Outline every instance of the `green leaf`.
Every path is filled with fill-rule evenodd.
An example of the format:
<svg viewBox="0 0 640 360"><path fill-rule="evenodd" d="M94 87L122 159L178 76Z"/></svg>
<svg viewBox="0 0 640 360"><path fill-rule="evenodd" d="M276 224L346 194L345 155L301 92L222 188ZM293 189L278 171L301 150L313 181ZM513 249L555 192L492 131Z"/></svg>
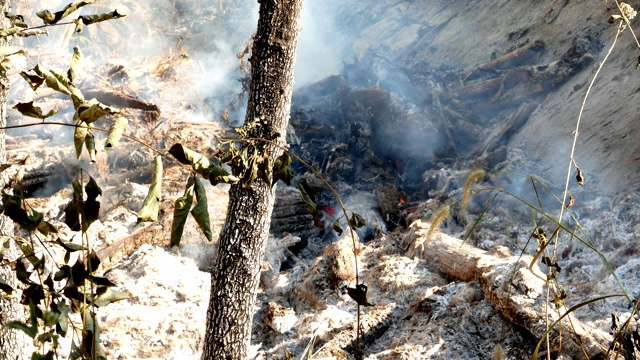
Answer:
<svg viewBox="0 0 640 360"><path fill-rule="evenodd" d="M114 19L118 19L127 16L118 13L117 10L112 11L114 12L100 14L88 15L84 15L77 17L82 23L84 25L89 25L100 22Z"/></svg>
<svg viewBox="0 0 640 360"><path fill-rule="evenodd" d="M273 170L273 180L272 185L274 185L280 180L284 182L289 187L294 177L294 173L290 165L292 161L291 157L286 152L279 156L274 163Z"/></svg>
<svg viewBox="0 0 640 360"><path fill-rule="evenodd" d="M77 3L71 3L66 6L61 10L54 13L48 10L37 11L36 15L47 25L53 25L57 23L64 18L76 11L80 8L84 6L95 2L97 0L87 0L85 1L81 1Z"/></svg>
<svg viewBox="0 0 640 360"><path fill-rule="evenodd" d="M121 112L118 109L109 107L101 103L95 99L91 99L90 101L86 102L78 107L74 116L74 120L80 120L88 124L96 121L103 116L109 114L115 114Z"/></svg>
<svg viewBox="0 0 640 360"><path fill-rule="evenodd" d="M100 335L100 329L96 317L94 313L85 311L84 315L84 319L86 326L82 336L83 349L85 352L84 357L90 359L103 360L107 360L106 354L101 344Z"/></svg>
<svg viewBox="0 0 640 360"><path fill-rule="evenodd" d="M26 72L24 71L19 74L26 80L28 84L29 84L33 91L36 91L45 81L44 77L43 77L36 72L35 69L33 69Z"/></svg>
<svg viewBox="0 0 640 360"><path fill-rule="evenodd" d="M63 242L59 237L56 241L56 243L57 243L63 247L66 251L73 252L77 251L82 250L82 245L71 242Z"/></svg>
<svg viewBox="0 0 640 360"><path fill-rule="evenodd" d="M17 15L9 12L5 12L5 16L11 23L14 26L22 28L28 28L28 26L24 20L24 17L21 15Z"/></svg>
<svg viewBox="0 0 640 360"><path fill-rule="evenodd" d="M352 216L349 220L349 226L353 229L361 228L365 226L366 226L366 222L364 218L358 214L354 212L353 211Z"/></svg>
<svg viewBox="0 0 640 360"><path fill-rule="evenodd" d="M69 278L71 274L71 269L68 265L64 265L60 267L60 269L54 275L54 280L57 281L61 281L61 280Z"/></svg>
<svg viewBox="0 0 640 360"><path fill-rule="evenodd" d="M61 302L57 304L57 308L61 315L60 316L56 325L56 333L64 337L65 337L68 330L68 318L69 308L65 303Z"/></svg>
<svg viewBox="0 0 640 360"><path fill-rule="evenodd" d="M94 304L99 307L103 307L113 302L129 299L130 297L128 294L120 291L114 290L112 288L108 288L105 292L99 295L95 298Z"/></svg>
<svg viewBox="0 0 640 360"><path fill-rule="evenodd" d="M175 200L171 232L170 247L179 246L188 215L192 205L194 193L194 176L190 176L188 179L183 196Z"/></svg>
<svg viewBox="0 0 640 360"><path fill-rule="evenodd" d="M106 141L105 148L117 147L121 137L125 130L128 124L128 120L123 117L118 117L111 125L109 129L108 136Z"/></svg>
<svg viewBox="0 0 640 360"><path fill-rule="evenodd" d="M151 185L148 194L144 200L142 208L138 214L137 223L144 222L153 222L157 220L159 209L159 203L161 196L161 191L163 171L162 161L161 156L156 156L155 161L154 170Z"/></svg>
<svg viewBox="0 0 640 360"><path fill-rule="evenodd" d="M13 27L9 28L0 30L0 38L2 38L13 35L18 34L16 33L20 32L20 29L16 27Z"/></svg>
<svg viewBox="0 0 640 360"><path fill-rule="evenodd" d="M2 278L0 278L0 291L2 291L9 295L11 295L13 292L13 288L7 281Z"/></svg>
<svg viewBox="0 0 640 360"><path fill-rule="evenodd" d="M205 190L203 185L201 181L195 176L195 193L197 202L191 211L191 213L195 219L200 228L208 240L212 242L212 235L210 227L210 219L208 211L207 199Z"/></svg>
<svg viewBox="0 0 640 360"><path fill-rule="evenodd" d="M31 326L27 326L27 325L18 321L14 321L7 323L2 326L4 328L21 330L30 337L34 339L38 332L37 320L36 315L36 310L33 301L29 301L30 313L30 320Z"/></svg>
<svg viewBox="0 0 640 360"><path fill-rule="evenodd" d="M316 192L313 188L309 186L305 179L297 184L297 187L301 194L302 198L310 212L315 214L317 211L317 206L315 203L315 198Z"/></svg>
<svg viewBox="0 0 640 360"><path fill-rule="evenodd" d="M85 143L85 140L89 130L86 123L81 121L77 121L75 130L74 135L74 142L76 153L77 159L81 159L82 150Z"/></svg>
<svg viewBox="0 0 640 360"><path fill-rule="evenodd" d="M43 120L56 114L58 111L54 109L50 110L47 114L43 114L42 110L39 106L34 106L33 101L26 103L17 103L13 108L19 111L22 115L30 117L37 118Z"/></svg>
<svg viewBox="0 0 640 360"><path fill-rule="evenodd" d="M82 59L83 55L80 50L78 46L74 46L74 53L71 59L70 63L70 67L67 73L68 84L69 83L73 83L75 80L78 72L78 68L79 64Z"/></svg>

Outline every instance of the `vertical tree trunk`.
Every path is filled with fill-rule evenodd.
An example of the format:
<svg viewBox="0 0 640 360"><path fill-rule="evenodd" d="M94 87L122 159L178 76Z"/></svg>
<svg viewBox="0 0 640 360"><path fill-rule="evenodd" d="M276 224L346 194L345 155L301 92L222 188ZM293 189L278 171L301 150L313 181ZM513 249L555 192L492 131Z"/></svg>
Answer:
<svg viewBox="0 0 640 360"><path fill-rule="evenodd" d="M241 184L236 184L231 187L228 213L225 225L221 231L218 260L212 275L211 297L207 315L207 325L202 360L245 359L250 341L251 327L262 261L269 230L274 197L274 192L270 184L258 179L248 188L243 188ZM250 61L252 68L252 78L245 124L260 119L255 127L248 136L264 138L285 145L285 136L289 118L297 43L299 31L299 18L303 0L260 0L260 13ZM273 146L255 142L256 152L270 155L274 159L281 153Z"/></svg>
<svg viewBox="0 0 640 360"><path fill-rule="evenodd" d="M0 360L14 360L23 358L28 351L27 337L23 334L15 330L0 329ZM0 294L0 325L13 320L22 320L24 312L23 308L15 298L7 298ZM0 78L0 127L6 126L6 105L9 83L7 79ZM9 238L5 236L13 236L13 225L11 221L3 215L0 215L0 233L4 237L0 237L0 246ZM2 278L15 288L16 282L15 276L11 268L4 266L0 266L0 278ZM0 28L4 29L8 27L8 22L4 17L4 13L9 10L9 0L0 0ZM6 163L5 131L0 129L0 163ZM16 251L10 250L4 253L5 260L17 258ZM6 175L0 173L0 189L2 189L8 180ZM5 39L0 39L0 46L7 46L9 42ZM12 245L9 246L13 249Z"/></svg>

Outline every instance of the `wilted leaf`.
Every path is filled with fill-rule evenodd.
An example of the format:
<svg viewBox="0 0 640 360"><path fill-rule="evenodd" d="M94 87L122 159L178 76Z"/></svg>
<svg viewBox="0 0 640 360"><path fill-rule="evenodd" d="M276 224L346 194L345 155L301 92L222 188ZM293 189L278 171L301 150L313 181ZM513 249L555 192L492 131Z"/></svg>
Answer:
<svg viewBox="0 0 640 360"><path fill-rule="evenodd" d="M562 289L555 294L553 299L551 302L555 305L557 309L565 305L565 300L567 296L566 290Z"/></svg>
<svg viewBox="0 0 640 360"><path fill-rule="evenodd" d="M62 265L58 271L54 274L54 280L57 281L61 281L61 280L69 278L71 274L71 268L67 265Z"/></svg>
<svg viewBox="0 0 640 360"><path fill-rule="evenodd" d="M83 195L82 184L77 179L72 182L73 192L72 200L65 209L65 224L73 231L78 231L82 230L80 222L80 214L84 212L83 207Z"/></svg>
<svg viewBox="0 0 640 360"><path fill-rule="evenodd" d="M297 187L301 194L302 198L310 212L315 213L317 212L317 206L315 203L315 199L316 191L306 183L306 178L297 184Z"/></svg>
<svg viewBox="0 0 640 360"><path fill-rule="evenodd" d="M52 233L56 233L58 232L56 228L50 223L46 221L43 221L37 226L37 230L46 236Z"/></svg>
<svg viewBox="0 0 640 360"><path fill-rule="evenodd" d="M229 173L224 169L213 164L212 164L206 169L205 169L201 175L205 178L209 180L212 185L215 186L220 183L231 184L238 182L239 178Z"/></svg>
<svg viewBox="0 0 640 360"><path fill-rule="evenodd" d="M349 226L353 229L361 228L365 226L366 226L366 222L364 218L358 214L354 212L353 211L352 216L349 220Z"/></svg>
<svg viewBox="0 0 640 360"><path fill-rule="evenodd" d="M9 12L5 12L5 17L8 18L12 25L17 27L24 28L28 28L28 26L24 20L24 17L21 15L17 15Z"/></svg>
<svg viewBox="0 0 640 360"><path fill-rule="evenodd" d="M119 141L128 124L128 120L123 117L118 117L111 125L109 129L108 136L106 141L105 148L110 148L118 146Z"/></svg>
<svg viewBox="0 0 640 360"><path fill-rule="evenodd" d="M69 308L66 304L61 302L57 306L57 308L61 315L60 316L56 325L56 333L59 334L64 337L66 334L68 330L68 318Z"/></svg>
<svg viewBox="0 0 640 360"><path fill-rule="evenodd" d="M95 163L97 154L97 151L95 145L95 139L92 133L92 129L87 129L87 134L85 137L85 146L88 152L91 163Z"/></svg>
<svg viewBox="0 0 640 360"><path fill-rule="evenodd" d="M171 233L170 246L179 246L188 215L190 211L193 200L194 190L194 176L190 176L187 183L183 196L176 200L174 206L174 214L172 224Z"/></svg>
<svg viewBox="0 0 640 360"><path fill-rule="evenodd" d="M341 236L343 232L343 228L341 226L339 222L340 219L336 219L332 227L335 232L336 230L337 235L340 236Z"/></svg>
<svg viewBox="0 0 640 360"><path fill-rule="evenodd" d="M279 156L274 163L273 170L273 181L272 185L274 185L280 180L284 182L288 186L290 186L293 178L294 177L294 173L290 165L292 161L291 157L286 152Z"/></svg>
<svg viewBox="0 0 640 360"><path fill-rule="evenodd" d="M566 206L567 208L572 207L575 203L576 200L570 195L569 201L568 202Z"/></svg>
<svg viewBox="0 0 640 360"><path fill-rule="evenodd" d="M175 144L171 146L168 152L181 163L192 166L193 170L201 174L206 169L210 166L210 162L206 157L201 154L186 147L181 144Z"/></svg>
<svg viewBox="0 0 640 360"><path fill-rule="evenodd" d="M12 164L1 164L0 167L0 173L12 166Z"/></svg>
<svg viewBox="0 0 640 360"><path fill-rule="evenodd" d="M74 53L71 59L70 63L70 67L67 73L67 75L68 83L72 83L74 82L78 72L77 73L79 64L82 59L83 56L78 46L74 46Z"/></svg>
<svg viewBox="0 0 640 360"><path fill-rule="evenodd" d="M375 306L375 305L368 302L367 297L367 293L368 287L363 284L359 284L354 288L352 288L348 287L347 289L348 295L360 305L365 306Z"/></svg>
<svg viewBox="0 0 640 360"><path fill-rule="evenodd" d="M103 307L113 302L129 299L130 298L128 294L123 292L118 291L108 287L106 291L95 298L94 304L99 307Z"/></svg>
<svg viewBox="0 0 640 360"><path fill-rule="evenodd" d="M35 91L45 82L44 77L43 77L37 73L34 69L33 69L26 72L24 71L19 74L26 80L28 84L29 84L33 91Z"/></svg>
<svg viewBox="0 0 640 360"><path fill-rule="evenodd" d="M11 285L2 278L0 278L0 291L2 291L9 295L10 295L13 293L13 289Z"/></svg>
<svg viewBox="0 0 640 360"><path fill-rule="evenodd" d="M95 272L101 264L101 260L99 258L97 254L94 250L91 250L87 260L87 269L90 274Z"/></svg>
<svg viewBox="0 0 640 360"><path fill-rule="evenodd" d="M2 199L4 207L4 214L27 231L34 231L43 220L43 215L34 210L27 211L22 208L22 198L18 195L8 195L3 192L2 195Z"/></svg>
<svg viewBox="0 0 640 360"><path fill-rule="evenodd" d="M83 286L84 282L87 277L87 273L86 268L83 262L78 258L75 263L71 268L71 278L73 282L74 285L79 286Z"/></svg>
<svg viewBox="0 0 640 360"><path fill-rule="evenodd" d="M95 276L89 276L88 279L90 281L96 285L100 287L113 287L117 286L115 283L111 282L108 278Z"/></svg>
<svg viewBox="0 0 640 360"><path fill-rule="evenodd" d="M31 246L28 241L18 236L14 236L13 239L18 246L22 252L22 254L28 259L31 264L35 264L39 261L38 257L36 257L32 247Z"/></svg>
<svg viewBox="0 0 640 360"><path fill-rule="evenodd" d="M584 185L584 181L585 181L581 170L580 168L576 166L576 172L577 170L576 179L577 183L582 186Z"/></svg>
<svg viewBox="0 0 640 360"><path fill-rule="evenodd" d="M76 126L74 134L74 142L76 153L77 159L81 159L82 150L84 146L86 137L88 133L89 129L87 127L87 123L79 121L76 122Z"/></svg>
<svg viewBox="0 0 640 360"><path fill-rule="evenodd" d="M0 38L2 38L13 35L17 34L20 30L20 29L16 27L13 27L9 28L0 30Z"/></svg>
<svg viewBox="0 0 640 360"><path fill-rule="evenodd" d="M180 144L173 144L168 152L177 160L182 163L187 165L191 165L192 169L210 181L214 186L220 183L228 183L230 184L239 181L239 179L225 171L224 169L210 163L210 162L205 156Z"/></svg>
<svg viewBox="0 0 640 360"><path fill-rule="evenodd" d="M43 114L42 110L39 106L34 106L33 101L26 103L17 103L13 108L19 111L22 115L30 117L37 118L43 120L56 114L58 111L54 109L50 110L47 114Z"/></svg>
<svg viewBox="0 0 640 360"><path fill-rule="evenodd" d="M95 99L91 99L91 100L79 106L74 115L74 120L80 120L88 124L96 121L103 116L109 114L115 114L120 112L120 110L106 106Z"/></svg>
<svg viewBox="0 0 640 360"><path fill-rule="evenodd" d="M161 196L161 191L163 171L162 160L160 156L156 156L155 161L154 170L152 179L152 183L148 193L143 203L143 205L138 215L137 222L152 222L157 220L159 209L159 203Z"/></svg>
<svg viewBox="0 0 640 360"><path fill-rule="evenodd" d="M99 14L89 15L85 15L79 16L78 20L82 22L85 25L89 25L100 22L114 19L118 19L127 16L118 13L117 10L112 11L114 12Z"/></svg>
<svg viewBox="0 0 640 360"><path fill-rule="evenodd" d="M103 360L107 360L106 354L101 344L100 335L100 329L96 317L94 313L85 311L84 316L84 320L86 325L83 331L82 342L83 346L82 349L85 352L84 357L90 359Z"/></svg>
<svg viewBox="0 0 640 360"><path fill-rule="evenodd" d="M50 25L54 25L62 19L66 17L76 11L80 8L84 6L95 2L97 0L88 0L75 3L71 3L66 6L61 10L54 13L48 10L43 10L36 13L37 16L42 19L45 24Z"/></svg>
<svg viewBox="0 0 640 360"><path fill-rule="evenodd" d="M58 238L56 241L56 243L57 243L63 247L66 251L73 252L77 251L82 250L82 245L71 242L65 242Z"/></svg>
<svg viewBox="0 0 640 360"><path fill-rule="evenodd" d="M40 69L40 65L36 65L36 67L32 70L38 75L43 78L49 88L65 94L71 96L71 92L69 88L68 84L66 80L66 77L56 76L57 73L44 69Z"/></svg>
<svg viewBox="0 0 640 360"><path fill-rule="evenodd" d="M208 240L212 242L212 235L210 227L210 220L208 210L207 199L205 190L203 185L201 181L196 177L194 177L195 187L196 204L191 211L191 213L195 219L198 225Z"/></svg>
<svg viewBox="0 0 640 360"><path fill-rule="evenodd" d="M23 49L20 49L16 47L10 46L0 46L0 56L2 57L6 57L14 55L19 55L24 56L25 54Z"/></svg>

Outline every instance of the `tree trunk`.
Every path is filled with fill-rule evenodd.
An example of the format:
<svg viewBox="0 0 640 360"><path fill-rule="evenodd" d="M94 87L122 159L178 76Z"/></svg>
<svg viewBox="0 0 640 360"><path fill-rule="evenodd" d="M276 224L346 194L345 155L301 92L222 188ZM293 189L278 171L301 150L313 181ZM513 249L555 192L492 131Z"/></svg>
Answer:
<svg viewBox="0 0 640 360"><path fill-rule="evenodd" d="M235 359L245 359L250 341L251 327L262 261L269 230L274 198L274 187L258 178L246 189L239 183L231 186L228 213L225 225L221 231L218 260L212 274L211 296L207 316L207 325L202 359L206 360ZM248 137L268 139L284 145L289 116L293 83L293 77L299 28L299 18L303 0L261 0L258 27L251 54L252 78L245 123L253 123L257 118L256 127L251 130ZM251 145L259 155L266 154L274 159L281 154L276 147L256 142Z"/></svg>
<svg viewBox="0 0 640 360"><path fill-rule="evenodd" d="M28 346L27 337L16 330L0 329L0 360L13 360L22 358L27 353ZM24 316L24 308L19 303L16 298L8 298L0 293L0 325L13 320L22 320ZM0 127L6 126L6 105L9 82L6 78L0 78ZM3 215L0 215L0 234L5 235L0 238L0 247L13 233L13 225L11 221ZM2 263L0 267L0 278L4 279L15 288L16 282L15 276L11 268ZM0 163L6 164L5 131L0 129ZM4 253L5 260L17 258L17 254L12 245L10 245L10 249ZM0 15L9 10L9 0L0 0ZM4 173L0 175L0 189L3 189L8 180L7 176ZM0 22L0 28L4 29L8 27L8 22L3 16ZM0 40L0 46L7 46L8 42L5 38Z"/></svg>

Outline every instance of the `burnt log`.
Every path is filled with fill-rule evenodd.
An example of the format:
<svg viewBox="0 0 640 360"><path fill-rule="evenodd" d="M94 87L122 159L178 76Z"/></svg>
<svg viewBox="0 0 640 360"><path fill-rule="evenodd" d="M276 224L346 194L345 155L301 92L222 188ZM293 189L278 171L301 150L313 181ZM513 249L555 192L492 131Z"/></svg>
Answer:
<svg viewBox="0 0 640 360"><path fill-rule="evenodd" d="M429 259L429 265L433 270L460 281L479 281L486 296L497 310L508 320L523 327L538 339L542 339L546 333L546 314L548 310L550 324L559 319L558 312L567 311L563 308L555 311L547 307L545 275L535 263L530 272L529 265L532 260L532 256L512 256L506 247L498 247L488 252L464 243L460 240L440 232L434 234L428 239L430 224L419 220L410 225L413 229L405 239L408 255ZM550 342L553 352L558 351L568 358L577 359L603 359L605 355L609 341L604 334L579 321L572 313L562 319L561 326L556 326L549 334Z"/></svg>
<svg viewBox="0 0 640 360"><path fill-rule="evenodd" d="M537 40L499 57L492 61L478 66L470 71L463 81L465 82L476 79L481 76L482 73L508 69L530 64L541 55L545 48L545 44L543 40Z"/></svg>

